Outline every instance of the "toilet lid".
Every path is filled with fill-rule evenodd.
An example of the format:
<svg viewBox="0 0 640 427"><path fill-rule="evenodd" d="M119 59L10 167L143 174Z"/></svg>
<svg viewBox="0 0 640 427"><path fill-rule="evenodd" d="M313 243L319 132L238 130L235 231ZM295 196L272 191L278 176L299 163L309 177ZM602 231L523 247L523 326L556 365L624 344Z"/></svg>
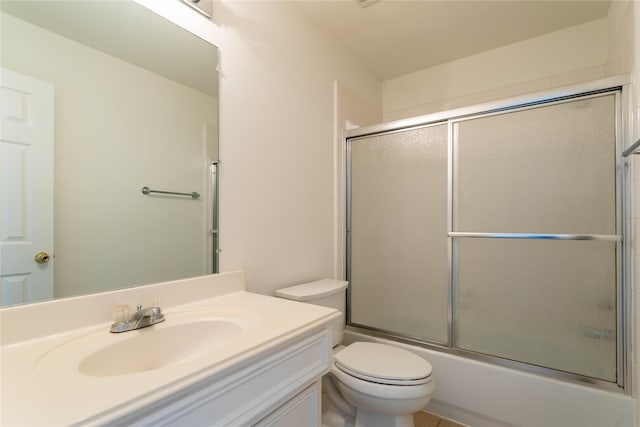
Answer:
<svg viewBox="0 0 640 427"><path fill-rule="evenodd" d="M382 344L363 342L357 342L350 345L335 355L335 364L339 369L348 374L368 381L386 384L397 384L406 385L423 384L429 381L432 371L431 365L421 357L400 348Z"/></svg>

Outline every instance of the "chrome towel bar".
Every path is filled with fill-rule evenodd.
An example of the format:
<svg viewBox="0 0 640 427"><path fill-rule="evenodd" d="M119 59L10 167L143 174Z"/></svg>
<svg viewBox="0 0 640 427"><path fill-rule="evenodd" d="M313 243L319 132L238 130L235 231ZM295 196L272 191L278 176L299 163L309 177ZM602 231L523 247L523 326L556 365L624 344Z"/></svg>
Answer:
<svg viewBox="0 0 640 427"><path fill-rule="evenodd" d="M535 239L558 240L590 240L613 241L617 242L622 240L622 235L606 235L586 234L582 235L578 234L549 234L527 233L492 233L470 232L449 232L447 236L452 237L481 238L519 239Z"/></svg>
<svg viewBox="0 0 640 427"><path fill-rule="evenodd" d="M640 139L639 139L634 143L622 153L622 156L625 157L629 156L631 154L636 154L640 153L635 151L640 145Z"/></svg>
<svg viewBox="0 0 640 427"><path fill-rule="evenodd" d="M158 193L162 194L179 195L189 196L194 199L198 199L200 196L200 194L196 192L189 193L175 192L152 190L149 187L145 186L142 189L142 194L147 195L151 193Z"/></svg>

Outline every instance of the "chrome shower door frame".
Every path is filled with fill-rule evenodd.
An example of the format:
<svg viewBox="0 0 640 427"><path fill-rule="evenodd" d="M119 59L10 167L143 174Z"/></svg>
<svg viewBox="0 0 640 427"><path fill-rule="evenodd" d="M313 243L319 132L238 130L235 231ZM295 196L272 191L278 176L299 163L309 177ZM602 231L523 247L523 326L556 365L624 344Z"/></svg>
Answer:
<svg viewBox="0 0 640 427"><path fill-rule="evenodd" d="M449 176L451 200L449 204L449 227L447 231L451 245L451 261L450 265L452 273L451 294L451 316L449 348L451 352L457 354L507 367L518 368L530 372L590 385L609 390L617 390L624 389L626 368L621 349L624 345L621 332L625 323L620 309L616 309L616 347L617 358L616 365L618 372L616 383L560 370L503 358L456 347L455 340L456 297L459 283L457 274L459 270L457 251L460 238L484 239L555 240L608 241L616 243L616 307L622 307L621 288L622 290L623 229L624 217L622 201L623 178L621 164L623 152L620 121L622 116L621 111L622 85L570 94L493 111L482 112L450 119L450 161ZM454 206L458 190L455 174L459 167L457 153L458 136L456 130L456 124L472 120L556 105L574 101L611 95L615 96L615 168L616 172L615 185L616 234L560 234L518 233L454 232L455 211Z"/></svg>
<svg viewBox="0 0 640 427"><path fill-rule="evenodd" d="M347 294L347 327L366 333L453 354L493 364L525 371L580 384L586 384L597 388L631 394L631 358L629 352L631 345L632 282L634 275L632 267L633 256L630 241L633 232L631 203L632 197L632 183L631 164L621 155L631 139L630 121L626 112L629 107L629 80L627 76L617 76L563 88L452 110L345 131L346 147L346 250L345 263L346 279L351 281L351 141L369 136L405 131L414 128L448 123L447 229L448 237L447 323L448 331L448 343L442 343L353 323L350 315L351 297L351 284ZM462 233L453 231L454 170L457 166L455 143L454 124L468 119L554 104L591 96L600 96L605 93L614 93L616 105L615 127L616 149L616 235L610 235L532 235L528 233ZM615 383L571 373L460 349L454 347L454 293L457 285L456 244L455 239L460 237L487 238L552 238L566 240L607 240L616 242L616 317L617 379Z"/></svg>
<svg viewBox="0 0 640 427"><path fill-rule="evenodd" d="M210 183L211 209L209 233L211 237L211 273L219 273L219 203L219 163L213 160L210 164Z"/></svg>

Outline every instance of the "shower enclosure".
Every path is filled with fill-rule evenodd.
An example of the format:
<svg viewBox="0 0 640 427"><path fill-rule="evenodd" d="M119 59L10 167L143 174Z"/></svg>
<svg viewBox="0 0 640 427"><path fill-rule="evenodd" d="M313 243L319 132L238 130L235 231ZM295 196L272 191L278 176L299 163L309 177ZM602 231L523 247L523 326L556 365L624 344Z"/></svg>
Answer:
<svg viewBox="0 0 640 427"><path fill-rule="evenodd" d="M613 389L625 387L623 276L623 221L622 186L625 170L620 154L622 150L621 124L622 88L618 86L513 104L494 104L482 109L466 109L350 131L347 137L347 277L349 281L348 324L393 338L477 359Z"/></svg>

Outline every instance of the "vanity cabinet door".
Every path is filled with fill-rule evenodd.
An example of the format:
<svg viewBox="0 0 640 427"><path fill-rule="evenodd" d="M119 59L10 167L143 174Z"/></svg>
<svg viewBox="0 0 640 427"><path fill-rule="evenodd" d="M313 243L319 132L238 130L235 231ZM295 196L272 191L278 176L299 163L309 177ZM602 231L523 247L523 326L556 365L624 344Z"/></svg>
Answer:
<svg viewBox="0 0 640 427"><path fill-rule="evenodd" d="M106 427L162 427L204 426L219 427L277 426L282 427L320 427L321 378L329 369L331 357L330 337L332 332L326 327L315 333L282 343L271 351L256 355L229 372L218 373L176 393L111 422L100 424Z"/></svg>
<svg viewBox="0 0 640 427"><path fill-rule="evenodd" d="M300 427L319 427L321 422L321 382L319 380L304 390L263 419L256 424L255 427L289 427L293 426Z"/></svg>

